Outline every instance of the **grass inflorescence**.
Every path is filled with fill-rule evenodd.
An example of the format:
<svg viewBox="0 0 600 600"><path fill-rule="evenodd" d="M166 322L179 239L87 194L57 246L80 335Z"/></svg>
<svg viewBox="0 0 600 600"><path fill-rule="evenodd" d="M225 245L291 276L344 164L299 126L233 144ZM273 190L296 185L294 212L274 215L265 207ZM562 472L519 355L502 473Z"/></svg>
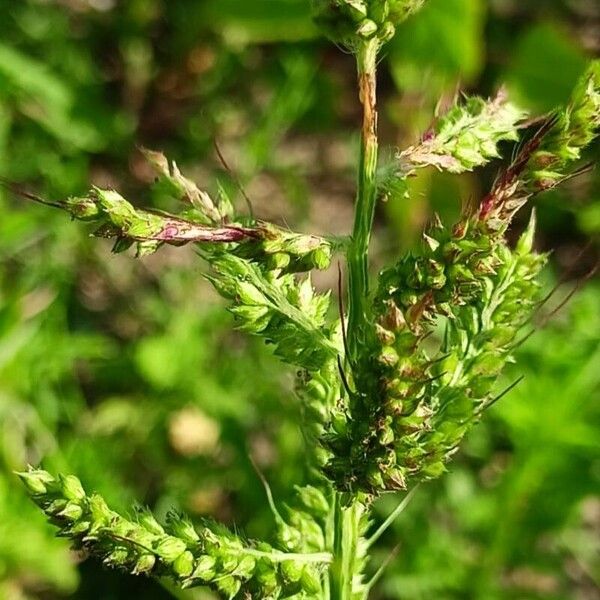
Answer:
<svg viewBox="0 0 600 600"><path fill-rule="evenodd" d="M580 171L581 151L594 139L600 126L600 62L594 62L578 84L569 103L541 121L532 120L501 91L489 100L473 97L462 99L436 119L419 143L399 153L393 163L381 166L378 156L376 65L381 46L394 35L395 27L423 5L423 0L312 0L316 20L328 36L355 53L363 114L354 229L346 240L294 232L240 213L222 190L215 200L158 152L143 151L164 190L185 204L180 214L172 214L137 208L115 190L94 188L85 196L50 202L29 194L30 198L63 210L76 220L94 224L96 237L113 238L115 253L133 247L138 258L157 251L163 246L193 244L209 266L207 277L226 300L239 328L270 343L276 356L297 370L296 391L302 404L308 460L307 480L296 489L296 501L280 512L266 487L276 526L272 542L249 540L211 521L196 525L174 513L163 526L146 510L136 510L130 518L112 511L99 494L88 494L75 476L55 476L34 468L20 475L32 498L64 536L110 565L130 573L172 578L181 587L208 585L227 598L310 598L326 600L366 599L374 582L364 578L369 549L382 533L380 529L368 540L372 501L383 493L414 488L417 483L441 476L469 430L502 394L495 385L539 299L538 277L547 257L534 251L535 217L513 248L505 238L514 216L533 195L552 188ZM373 277L369 269L368 253L376 202L381 198L409 197L407 182L421 168L431 167L453 173L472 171L496 159L508 143L520 142L509 165L498 176L489 192L452 225L435 218L424 233L420 253L406 255ZM331 309L330 295L316 292L310 271L328 268L337 252L345 257L348 277L337 314Z"/></svg>

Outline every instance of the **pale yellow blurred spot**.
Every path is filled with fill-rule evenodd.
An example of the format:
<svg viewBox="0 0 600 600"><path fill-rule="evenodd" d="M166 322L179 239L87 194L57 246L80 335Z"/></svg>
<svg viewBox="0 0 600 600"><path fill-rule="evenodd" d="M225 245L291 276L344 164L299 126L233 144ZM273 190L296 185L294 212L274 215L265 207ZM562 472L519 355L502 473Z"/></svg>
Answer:
<svg viewBox="0 0 600 600"><path fill-rule="evenodd" d="M220 429L218 423L196 408L192 407L187 407L175 413L170 417L168 429L170 444L177 453L189 457L193 456L213 454L217 447L220 435Z"/></svg>

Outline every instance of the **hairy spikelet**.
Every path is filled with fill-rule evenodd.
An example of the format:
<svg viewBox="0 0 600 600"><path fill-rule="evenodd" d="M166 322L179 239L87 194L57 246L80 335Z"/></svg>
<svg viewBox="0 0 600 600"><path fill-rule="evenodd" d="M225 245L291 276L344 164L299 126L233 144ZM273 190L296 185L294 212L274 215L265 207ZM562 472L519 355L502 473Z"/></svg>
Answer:
<svg viewBox="0 0 600 600"><path fill-rule="evenodd" d="M553 125L548 134L544 136L538 148L533 151L527 165L527 173L528 185L537 190L549 189L561 182L569 173L569 165L581 158L582 150L590 144L596 136L600 123L600 60L593 62L578 83L568 105L557 113L553 121Z"/></svg>
<svg viewBox="0 0 600 600"><path fill-rule="evenodd" d="M14 188L17 193L45 204L62 209L75 219L96 224L95 237L115 239L113 251L119 253L135 245L137 258L156 252L164 244L179 246L194 242L204 246L230 244L229 248L231 252L263 264L271 270L282 272L306 272L315 269L324 269L329 266L335 245L332 241L317 236L294 233L262 221L253 221L247 224L228 221L217 224L207 225L199 210L189 211L180 216L135 207L115 190L93 188L87 196L69 198L63 201L47 201Z"/></svg>

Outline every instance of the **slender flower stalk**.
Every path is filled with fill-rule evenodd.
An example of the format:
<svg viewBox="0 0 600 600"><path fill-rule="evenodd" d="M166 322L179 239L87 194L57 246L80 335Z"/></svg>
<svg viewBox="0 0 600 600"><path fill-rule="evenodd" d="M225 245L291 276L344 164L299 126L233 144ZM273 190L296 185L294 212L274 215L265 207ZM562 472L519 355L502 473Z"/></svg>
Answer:
<svg viewBox="0 0 600 600"><path fill-rule="evenodd" d="M349 313L347 331L349 359L355 360L362 345L365 341L366 330L367 306L369 291L368 253L377 196L377 170L378 152L377 109L376 103L377 95L376 66L380 42L376 38L360 44L357 54L358 78L359 94L363 109L360 156L358 170L358 188L355 207L355 215L352 235L347 255L349 275Z"/></svg>

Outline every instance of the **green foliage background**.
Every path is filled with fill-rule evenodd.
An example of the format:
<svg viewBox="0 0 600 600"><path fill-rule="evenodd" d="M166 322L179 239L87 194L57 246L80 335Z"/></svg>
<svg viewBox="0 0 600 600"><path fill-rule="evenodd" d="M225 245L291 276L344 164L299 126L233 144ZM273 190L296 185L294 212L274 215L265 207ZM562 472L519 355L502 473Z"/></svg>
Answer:
<svg viewBox="0 0 600 600"><path fill-rule="evenodd" d="M0 599L168 599L172 593L157 583L106 572L70 553L26 498L11 471L40 461L51 470L77 473L88 488L97 488L120 510L139 500L163 514L173 506L195 516L212 514L254 535L269 534L270 514L248 454L256 460L282 502L299 481L303 458L291 373L283 372L266 347L231 329L233 323L204 279L192 249L167 249L144 261L109 254L109 248L58 214L0 192ZM307 0L26 0L0 3L0 174L52 198L83 192L90 181L123 190L140 203L166 208L164 198L139 196L150 176L137 146L163 149L210 191L219 182L235 194L236 184L214 155L215 139L252 199L257 214L306 230L345 234L350 228L358 114L352 59L318 37L310 21ZM526 379L500 403L472 435L448 477L421 488L375 558L375 568L397 544L401 544L375 596L384 599L600 599L600 286L593 281L526 343L507 383L523 374ZM593 0L432 0L422 13L403 25L381 64L382 136L391 147L407 145L428 126L439 98L448 103L458 85L488 95L504 81L517 102L541 114L566 99L589 56L600 54L600 11ZM564 280L552 307L590 270L597 258L600 227L600 176L597 170L540 199L540 247L555 249L547 285ZM414 200L380 206L373 260L380 263L414 244L433 209L451 218L467 200L481 195L491 183L493 169L486 178L450 178L426 171L411 182ZM381 500L377 511L383 517L396 502L390 497ZM337 273L326 274L320 282L323 287L336 287ZM599 161L600 148L594 148L588 159ZM543 309L537 321L543 325L550 309ZM206 597L201 591L180 598Z"/></svg>

